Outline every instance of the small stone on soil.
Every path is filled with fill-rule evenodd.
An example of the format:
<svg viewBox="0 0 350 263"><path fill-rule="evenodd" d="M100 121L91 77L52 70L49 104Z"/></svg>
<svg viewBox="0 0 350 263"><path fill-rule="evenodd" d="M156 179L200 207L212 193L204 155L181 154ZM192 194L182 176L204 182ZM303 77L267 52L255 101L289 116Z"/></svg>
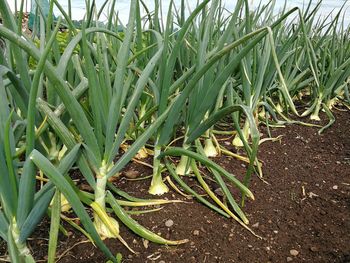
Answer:
<svg viewBox="0 0 350 263"><path fill-rule="evenodd" d="M332 188L335 190L339 189L338 188L337 184L336 186L335 184Z"/></svg>
<svg viewBox="0 0 350 263"><path fill-rule="evenodd" d="M143 244L146 249L148 248L149 242L148 240L143 240Z"/></svg>
<svg viewBox="0 0 350 263"><path fill-rule="evenodd" d="M294 260L290 257L287 257L287 262L290 262Z"/></svg>
<svg viewBox="0 0 350 263"><path fill-rule="evenodd" d="M200 233L199 230L194 230L193 233L194 234L192 235L199 236Z"/></svg>
<svg viewBox="0 0 350 263"><path fill-rule="evenodd" d="M317 252L318 250L318 248L314 246L309 249L313 252Z"/></svg>
<svg viewBox="0 0 350 263"><path fill-rule="evenodd" d="M290 254L293 256L297 256L299 253L297 250L293 249L291 251L290 249Z"/></svg>
<svg viewBox="0 0 350 263"><path fill-rule="evenodd" d="M166 221L165 224L166 227L172 227L174 223L173 220L170 219Z"/></svg>
<svg viewBox="0 0 350 263"><path fill-rule="evenodd" d="M259 222L256 223L251 226L254 228L258 228L259 226Z"/></svg>
<svg viewBox="0 0 350 263"><path fill-rule="evenodd" d="M124 172L125 177L129 178L130 179L135 179L137 176L138 178L139 172L132 170L127 170L129 171Z"/></svg>

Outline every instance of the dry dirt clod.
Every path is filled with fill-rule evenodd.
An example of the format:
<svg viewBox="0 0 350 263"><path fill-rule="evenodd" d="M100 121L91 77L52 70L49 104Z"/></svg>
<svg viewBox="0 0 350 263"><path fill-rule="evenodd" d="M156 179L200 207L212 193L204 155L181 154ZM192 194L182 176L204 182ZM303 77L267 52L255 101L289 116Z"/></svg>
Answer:
<svg viewBox="0 0 350 263"><path fill-rule="evenodd" d="M130 179L134 179L138 177L139 176L139 172L134 170L129 170L124 172L124 176Z"/></svg>
<svg viewBox="0 0 350 263"><path fill-rule="evenodd" d="M309 192L308 194L309 198L318 197L318 195L312 192Z"/></svg>
<svg viewBox="0 0 350 263"><path fill-rule="evenodd" d="M219 196L223 197L224 195L224 194L221 188L218 188L213 191Z"/></svg>
<svg viewBox="0 0 350 263"><path fill-rule="evenodd" d="M93 190L90 185L83 183L80 185L80 188L84 191L93 191Z"/></svg>
<svg viewBox="0 0 350 263"><path fill-rule="evenodd" d="M292 249L291 251L290 249L290 254L293 256L297 256L299 253L300 252L294 249Z"/></svg>

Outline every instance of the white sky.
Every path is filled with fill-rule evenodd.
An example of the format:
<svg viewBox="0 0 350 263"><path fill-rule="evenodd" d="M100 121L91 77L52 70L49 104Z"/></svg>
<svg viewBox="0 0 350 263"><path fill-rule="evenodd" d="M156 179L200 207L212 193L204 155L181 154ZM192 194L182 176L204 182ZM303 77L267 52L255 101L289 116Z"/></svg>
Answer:
<svg viewBox="0 0 350 263"><path fill-rule="evenodd" d="M341 7L345 0L323 0L323 4L321 9L319 12L321 16L327 16L333 9L335 13ZM85 13L85 0L71 0L73 8L72 7L73 19L79 20L82 19ZM128 16L129 6L130 0L116 0L116 7L119 12L119 17L124 24L128 20ZM303 3L307 3L309 0L287 0L287 7L292 7L297 6L302 7ZM346 4L346 12L345 19L346 25L350 25L350 0ZM223 1L228 9L233 9L236 1L234 0L225 0ZM170 1L168 0L161 0L163 7L163 14L165 14L167 10L167 7ZM144 0L151 11L154 6L154 0ZM284 5L285 1L283 0L276 0L276 8L277 10ZM197 0L188 0L189 5L192 10L196 6ZM68 6L68 0L59 0L60 3L66 10ZM7 0L12 10L14 10L15 0ZM256 6L259 4L260 0L250 0L249 2L254 6ZM30 11L30 6L31 0L25 0L27 3L27 11ZM97 7L101 6L104 0L96 0ZM261 0L263 4L269 1L267 0ZM317 0L312 0L313 4L317 3ZM58 10L56 8L54 13L58 14ZM21 1L22 0L17 0L19 6ZM180 2L175 0L175 3ZM104 17L101 19L104 20Z"/></svg>

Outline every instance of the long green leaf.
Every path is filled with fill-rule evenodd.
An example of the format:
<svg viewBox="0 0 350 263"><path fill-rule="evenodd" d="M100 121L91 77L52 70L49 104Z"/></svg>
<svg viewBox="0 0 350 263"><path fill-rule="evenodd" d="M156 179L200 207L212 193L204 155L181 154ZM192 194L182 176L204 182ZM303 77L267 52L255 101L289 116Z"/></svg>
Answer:
<svg viewBox="0 0 350 263"><path fill-rule="evenodd" d="M27 239L34 231L45 214L54 194L55 190L51 189L52 190L48 191L43 195L41 197L35 204L33 208L24 222L21 227L20 232L19 241L20 243L24 243Z"/></svg>
<svg viewBox="0 0 350 263"><path fill-rule="evenodd" d="M50 229L49 238L48 259L48 263L54 263L55 261L56 252L57 246L59 229L60 225L61 204L61 194L57 189L53 199L53 202L51 210L51 218Z"/></svg>
<svg viewBox="0 0 350 263"><path fill-rule="evenodd" d="M7 231L9 228L9 224L6 218L5 217L4 213L0 210L0 236L3 240L7 241Z"/></svg>
<svg viewBox="0 0 350 263"><path fill-rule="evenodd" d="M254 196L252 192L237 179L236 180L235 176L229 173L224 169L220 166L209 159L201 155L185 149L176 147L170 147L163 153L159 156L159 158L163 158L165 156L178 156L185 155L198 161L217 171L221 174L228 178L230 180L243 192L249 197L253 199L254 199Z"/></svg>
<svg viewBox="0 0 350 263"><path fill-rule="evenodd" d="M94 135L93 130L86 117L83 110L76 99L74 97L68 87L66 83L61 77L56 74L56 70L47 60L44 69L45 74L51 82L55 87L57 92L65 105L75 123L75 124L89 147L94 152L98 155L99 149L96 139ZM26 41L15 34L6 28L0 25L0 36L4 37L10 41L15 43L33 57L37 60L40 60L41 54L39 50L32 44Z"/></svg>
<svg viewBox="0 0 350 263"><path fill-rule="evenodd" d="M37 165L39 169L43 171L46 176L50 178L50 179L55 185L64 195L72 207L74 211L80 219L82 224L85 228L88 231L98 247L106 254L106 256L114 262L116 261L113 255L102 241L97 232L88 214L84 208L79 198L70 185L62 175L42 154L35 150L34 150L30 157L33 162Z"/></svg>

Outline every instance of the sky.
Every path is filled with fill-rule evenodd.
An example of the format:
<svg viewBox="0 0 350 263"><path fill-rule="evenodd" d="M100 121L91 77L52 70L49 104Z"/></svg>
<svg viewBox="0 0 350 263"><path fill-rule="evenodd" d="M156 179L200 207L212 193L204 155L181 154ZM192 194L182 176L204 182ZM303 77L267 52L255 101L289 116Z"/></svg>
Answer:
<svg viewBox="0 0 350 263"><path fill-rule="evenodd" d="M320 12L320 16L326 16L332 11L335 13L346 1L345 18L346 25L350 25L350 0L324 0ZM85 0L71 0L73 9L72 11L73 15L73 19L79 20L83 18L85 13ZM128 19L128 13L130 0L117 0L116 8L119 12L119 16L122 22L126 23ZM287 6L291 8L295 6L303 7L305 0L287 0ZM226 6L229 10L233 10L235 4L235 0L223 0ZM161 0L163 8L163 12L166 13L167 7L170 1L171 0ZM285 0L276 0L276 11L281 8L284 4ZM189 6L192 10L196 6L197 0L187 0ZM154 6L154 0L143 0L151 10ZM59 0L60 4L66 9L68 8L68 0ZM251 6L253 8L259 4L260 0L250 0ZM15 0L7 0L11 8L14 10ZM99 8L103 4L104 0L96 0L96 3ZM27 6L27 10L30 11L30 0L25 0ZM179 4L181 0L174 0L175 3ZM314 6L318 1L316 0L312 0ZM269 0L262 0L262 3L267 3ZM57 9L54 10L57 15L59 13ZM105 15L102 20L106 18ZM16 0L19 2L21 0Z"/></svg>

